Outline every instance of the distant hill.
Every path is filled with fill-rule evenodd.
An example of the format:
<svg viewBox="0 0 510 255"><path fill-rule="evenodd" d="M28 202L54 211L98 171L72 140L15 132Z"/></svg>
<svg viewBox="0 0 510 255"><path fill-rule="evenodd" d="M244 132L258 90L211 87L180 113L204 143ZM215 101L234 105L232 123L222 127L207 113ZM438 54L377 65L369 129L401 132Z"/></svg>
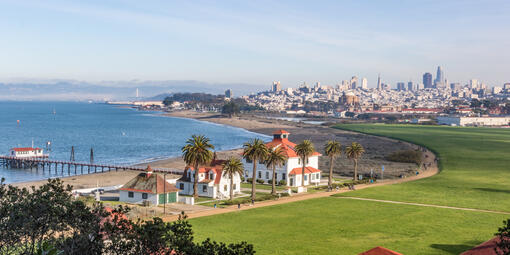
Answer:
<svg viewBox="0 0 510 255"><path fill-rule="evenodd" d="M179 92L199 92L215 94L223 94L226 89L233 89L235 96L244 95L266 89L270 86L265 85L261 85L234 83L229 84L211 83L196 81L108 81L93 83L70 80L45 80L39 81L33 80L25 81L4 83L0 83L0 100L59 101L80 101L91 100L96 101L119 100L124 100L135 97L137 87L140 97L152 100L162 100L167 96Z"/></svg>

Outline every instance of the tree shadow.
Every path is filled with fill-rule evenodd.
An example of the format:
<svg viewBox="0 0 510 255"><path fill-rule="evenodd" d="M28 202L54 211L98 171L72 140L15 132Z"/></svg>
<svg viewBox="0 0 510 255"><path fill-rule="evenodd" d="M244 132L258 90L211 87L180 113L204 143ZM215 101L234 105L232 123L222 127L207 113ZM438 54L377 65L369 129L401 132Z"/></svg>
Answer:
<svg viewBox="0 0 510 255"><path fill-rule="evenodd" d="M459 254L466 251L471 249L476 246L484 242L485 241L480 241L475 240L462 244L431 244L430 247L436 249L452 254Z"/></svg>
<svg viewBox="0 0 510 255"><path fill-rule="evenodd" d="M487 192L488 192L505 193L510 194L510 190L499 189L489 188L474 188L474 189Z"/></svg>

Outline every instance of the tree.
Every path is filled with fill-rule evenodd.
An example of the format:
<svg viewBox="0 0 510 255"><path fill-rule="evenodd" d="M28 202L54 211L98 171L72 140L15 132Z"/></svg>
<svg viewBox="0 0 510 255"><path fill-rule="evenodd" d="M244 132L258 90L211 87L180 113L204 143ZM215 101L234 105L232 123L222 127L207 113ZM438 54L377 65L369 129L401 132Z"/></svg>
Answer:
<svg viewBox="0 0 510 255"><path fill-rule="evenodd" d="M243 157L247 162L251 161L253 165L252 174L252 186L251 197L254 202L256 196L255 192L256 182L256 170L258 161L264 161L269 153L269 149L267 147L261 139L255 138L250 142L244 143L243 148L244 148L243 153Z"/></svg>
<svg viewBox="0 0 510 255"><path fill-rule="evenodd" d="M285 153L281 147L276 148L270 149L265 161L265 164L268 169L272 169L272 190L271 194L276 195L276 167L281 167L286 162L287 158L286 154Z"/></svg>
<svg viewBox="0 0 510 255"><path fill-rule="evenodd" d="M231 117L239 113L240 111L239 105L237 104L232 100L230 100L223 105L222 109L222 113L224 114L228 114L230 119Z"/></svg>
<svg viewBox="0 0 510 255"><path fill-rule="evenodd" d="M295 150L298 155L301 159L302 163L302 178L301 176L302 181L302 185L304 188L305 184L304 185L305 172L306 164L308 163L308 159L315 151L313 143L309 140L304 140L299 144L295 146Z"/></svg>
<svg viewBox="0 0 510 255"><path fill-rule="evenodd" d="M328 183L328 189L331 190L332 188L332 183L333 167L334 159L339 156L340 156L342 152L341 143L335 140L329 140L325 145L324 149L325 155L329 157L329 163L330 165Z"/></svg>
<svg viewBox="0 0 510 255"><path fill-rule="evenodd" d="M115 255L162 254L229 254L250 255L255 253L252 245L245 242L229 244L215 242L208 239L200 243L194 243L192 227L185 215L181 214L178 220L174 222L164 222L158 217L145 221L138 219L135 223L125 216L130 208L121 206L115 209L107 210L99 203L94 203L88 207L83 201L74 199L71 193L72 188L68 186L64 187L63 182L58 179L54 179L38 188L23 189L0 182L0 254L25 254L29 255L44 254L110 254Z"/></svg>
<svg viewBox="0 0 510 255"><path fill-rule="evenodd" d="M356 142L352 142L351 145L346 148L345 153L349 159L353 160L354 164L354 176L353 180L357 180L358 179L357 174L358 161L359 159L365 151L361 144L360 144Z"/></svg>
<svg viewBox="0 0 510 255"><path fill-rule="evenodd" d="M510 254L510 219L503 221L503 226L498 228L498 232L495 235L497 238L495 253L499 255L503 255Z"/></svg>
<svg viewBox="0 0 510 255"><path fill-rule="evenodd" d="M194 197L197 198L198 196L198 187L199 167L210 163L213 157L213 152L211 151L215 147L210 143L210 139L202 135L192 135L192 137L186 141L186 144L181 150L183 154L182 156L186 164L194 168L194 173L193 177L194 181L193 192Z"/></svg>
<svg viewBox="0 0 510 255"><path fill-rule="evenodd" d="M236 174L239 174L239 176L242 176L244 172L244 168L242 162L237 158L232 157L226 161L223 165L223 176L228 176L230 179L230 200L233 200L233 179Z"/></svg>

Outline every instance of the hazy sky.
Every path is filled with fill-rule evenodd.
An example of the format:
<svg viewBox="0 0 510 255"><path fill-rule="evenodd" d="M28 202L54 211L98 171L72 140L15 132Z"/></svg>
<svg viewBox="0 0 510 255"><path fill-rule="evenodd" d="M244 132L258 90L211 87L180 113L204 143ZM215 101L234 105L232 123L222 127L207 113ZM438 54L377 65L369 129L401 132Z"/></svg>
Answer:
<svg viewBox="0 0 510 255"><path fill-rule="evenodd" d="M443 66L447 78L451 81L467 82L469 78L476 78L491 85L499 85L510 80L510 1L431 0L427 1L225 1L109 1L0 0L0 81L15 78L59 78L91 81L108 80L195 80L226 83L235 82L270 85L273 80L281 80L283 87L296 86L304 81L310 83L335 84L354 75L368 78L370 87L374 87L378 73L394 86L395 82L407 80L420 81L423 73L428 71L434 74L438 65Z"/></svg>

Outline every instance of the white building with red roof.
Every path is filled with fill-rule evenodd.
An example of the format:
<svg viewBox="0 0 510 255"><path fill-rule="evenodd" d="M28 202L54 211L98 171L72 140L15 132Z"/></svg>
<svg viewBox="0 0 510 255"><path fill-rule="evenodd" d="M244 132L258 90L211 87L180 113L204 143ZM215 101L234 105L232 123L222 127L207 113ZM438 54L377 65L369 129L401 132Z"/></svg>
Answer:
<svg viewBox="0 0 510 255"><path fill-rule="evenodd" d="M174 203L178 201L178 189L172 184L165 180L162 176L155 174L150 166L148 166L145 172L139 174L122 186L119 190L119 201L124 202L138 204L144 203L146 201L150 202L150 204L155 205L170 203Z"/></svg>
<svg viewBox="0 0 510 255"><path fill-rule="evenodd" d="M230 179L228 175L223 175L223 166L224 160L218 160L214 159L209 166L200 167L198 173L198 188L197 186L198 195L202 197L221 198L226 198L230 196ZM193 189L195 174L194 167L187 167L184 172L181 178L176 181L176 187L180 190L179 195L193 195L194 190ZM233 186L232 186L234 195L241 193L241 178L239 174L233 175Z"/></svg>
<svg viewBox="0 0 510 255"><path fill-rule="evenodd" d="M265 145L270 149L274 150L280 148L282 148L287 158L287 160L283 166L279 168L276 168L276 182L285 181L289 187L299 187L302 183L302 171L303 163L294 148L297 145L288 140L290 133L284 130L278 130L273 133L273 140ZM305 163L305 173L304 177L306 185L320 184L321 172L318 168L319 157L322 154L315 152L308 158L308 162ZM257 164L257 169L256 178L261 179L268 183L272 178L272 169L268 169L262 161ZM252 176L253 163L243 159L246 178L251 178Z"/></svg>
<svg viewBox="0 0 510 255"><path fill-rule="evenodd" d="M21 148L11 148L9 151L9 156L13 157L22 158L46 158L49 156L48 155L43 153L43 149L39 148L27 147L23 147Z"/></svg>

